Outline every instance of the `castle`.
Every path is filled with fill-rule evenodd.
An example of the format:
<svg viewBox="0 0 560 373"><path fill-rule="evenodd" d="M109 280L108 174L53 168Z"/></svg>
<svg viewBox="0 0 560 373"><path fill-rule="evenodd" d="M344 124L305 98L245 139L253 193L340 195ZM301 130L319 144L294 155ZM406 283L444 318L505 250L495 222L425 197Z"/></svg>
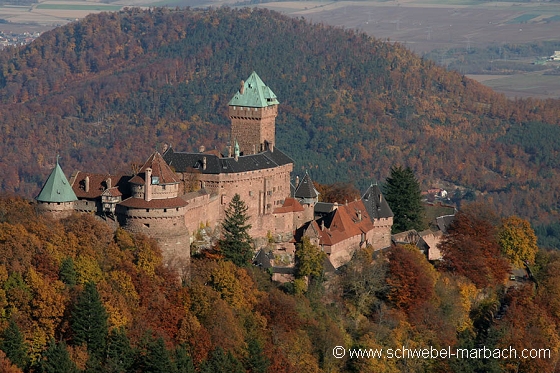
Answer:
<svg viewBox="0 0 560 373"><path fill-rule="evenodd" d="M36 199L39 210L57 217L64 217L74 212L93 213L132 232L144 233L158 240L167 264L184 273L188 270L193 235L202 227L218 227L225 214L225 210L234 195L239 194L248 207L249 222L252 226L250 233L260 244L273 242L271 257L288 256L287 266L293 265L295 245L305 235L326 252L333 267L338 268L349 260L356 248L366 245L379 249L390 246L393 214L377 186L372 185L360 200L340 204L318 202L319 195L307 173L293 185L290 180L294 161L275 146L275 123L279 102L272 90L253 72L246 81L241 81L240 88L228 104L231 123L231 145L225 154L200 148L196 153L180 152L166 145L162 154L156 151L148 159L133 175L103 175L77 171L68 180L57 163Z"/></svg>

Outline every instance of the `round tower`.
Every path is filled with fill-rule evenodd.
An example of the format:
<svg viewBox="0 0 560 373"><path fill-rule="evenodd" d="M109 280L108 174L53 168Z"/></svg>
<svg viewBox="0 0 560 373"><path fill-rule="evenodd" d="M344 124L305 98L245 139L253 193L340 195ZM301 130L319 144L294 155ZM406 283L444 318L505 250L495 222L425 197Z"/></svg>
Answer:
<svg viewBox="0 0 560 373"><path fill-rule="evenodd" d="M76 200L78 200L58 162L58 158L57 156L56 164L36 199L39 212L46 214L58 219L71 215L74 210Z"/></svg>
<svg viewBox="0 0 560 373"><path fill-rule="evenodd" d="M118 204L116 211L120 225L132 232L145 234L157 240L162 251L165 264L176 269L181 276L187 275L190 261L190 239L185 222L185 213L186 201L178 197L180 184L175 175L159 153L155 152L141 168L137 174L129 180L132 196Z"/></svg>

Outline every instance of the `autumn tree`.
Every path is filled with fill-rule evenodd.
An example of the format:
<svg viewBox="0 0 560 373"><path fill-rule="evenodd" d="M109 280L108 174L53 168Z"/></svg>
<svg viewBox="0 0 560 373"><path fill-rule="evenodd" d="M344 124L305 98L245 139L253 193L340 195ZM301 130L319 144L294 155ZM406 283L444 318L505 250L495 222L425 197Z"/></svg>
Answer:
<svg viewBox="0 0 560 373"><path fill-rule="evenodd" d="M498 237L501 250L504 255L510 260L512 264L519 267L523 266L523 262L533 263L538 249L537 242L537 238L529 222L516 216L512 216L502 220L502 223L498 230Z"/></svg>
<svg viewBox="0 0 560 373"><path fill-rule="evenodd" d="M0 372L5 373L23 373L23 371L17 366L11 362L3 351L0 351Z"/></svg>
<svg viewBox="0 0 560 373"><path fill-rule="evenodd" d="M319 247L311 243L310 239L304 236L302 242L297 245L295 256L296 260L296 275L301 278L302 277L310 276L314 278L320 278L323 274L323 264L327 256Z"/></svg>
<svg viewBox="0 0 560 373"><path fill-rule="evenodd" d="M502 256L498 242L494 215L486 206L479 204L473 204L457 213L453 222L439 245L443 255L443 269L467 277L480 289L488 286L492 286L502 283L505 279L510 267L506 259Z"/></svg>
<svg viewBox="0 0 560 373"><path fill-rule="evenodd" d="M394 214L394 220L392 228L393 233L401 232L413 229L420 230L424 229L424 208L421 201L421 193L420 186L412 170L408 167L404 169L400 166L391 168L390 176L386 179L386 183L384 193L386 199Z"/></svg>
<svg viewBox="0 0 560 373"><path fill-rule="evenodd" d="M105 308L101 301L96 285L92 282L88 282L85 286L84 291L80 294L72 311L71 324L73 335L73 340L74 344L79 345L86 344L88 351L94 354L99 355L103 353L106 345L106 339L108 332L107 320L108 316Z"/></svg>
<svg viewBox="0 0 560 373"><path fill-rule="evenodd" d="M371 313L373 304L378 300L378 296L386 290L387 286L385 279L387 272L387 266L384 256L374 260L373 255L373 249L369 248L362 248L357 251L351 261L343 268L342 272L341 283L343 291L343 296L351 302L359 313L367 315Z"/></svg>
<svg viewBox="0 0 560 373"><path fill-rule="evenodd" d="M247 266L250 262L253 256L253 251L251 243L251 238L249 234L251 227L248 223L249 217L247 213L248 208L245 203L238 194L235 194L225 211L225 218L221 225L222 231L222 238L219 240L218 245L225 259L229 260L239 266Z"/></svg>
<svg viewBox="0 0 560 373"><path fill-rule="evenodd" d="M389 266L387 281L389 288L388 298L396 307L408 312L417 308L423 303L430 300L433 296L436 279L436 274L433 268L419 250L415 246L409 245L404 246L396 245L391 248L388 254Z"/></svg>

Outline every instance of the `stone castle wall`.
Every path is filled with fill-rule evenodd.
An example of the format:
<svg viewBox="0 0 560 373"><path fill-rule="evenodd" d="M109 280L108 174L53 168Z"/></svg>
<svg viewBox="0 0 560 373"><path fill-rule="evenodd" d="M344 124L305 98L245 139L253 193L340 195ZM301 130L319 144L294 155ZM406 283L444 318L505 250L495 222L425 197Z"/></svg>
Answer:
<svg viewBox="0 0 560 373"><path fill-rule="evenodd" d="M215 227L218 225L220 217L220 210L221 206L219 197L215 195L206 194L202 195L198 195L192 198L186 198L188 204L185 209L184 221L188 230L191 235L198 231L201 225Z"/></svg>
<svg viewBox="0 0 560 373"><path fill-rule="evenodd" d="M368 239L368 241L372 246L376 250L382 249L391 246L391 228L393 224L393 217L386 218L376 219L374 223L374 228L371 233L371 235Z"/></svg>
<svg viewBox="0 0 560 373"><path fill-rule="evenodd" d="M266 141L275 145L275 121L278 111L278 105L268 106L269 107L259 108L229 106L229 116L231 120L231 139L238 142L240 148L240 152L244 154L251 154L265 150L260 146Z"/></svg>
<svg viewBox="0 0 560 373"><path fill-rule="evenodd" d="M37 210L41 213L49 216L55 219L61 219L70 216L75 210L75 202L45 202L37 201Z"/></svg>

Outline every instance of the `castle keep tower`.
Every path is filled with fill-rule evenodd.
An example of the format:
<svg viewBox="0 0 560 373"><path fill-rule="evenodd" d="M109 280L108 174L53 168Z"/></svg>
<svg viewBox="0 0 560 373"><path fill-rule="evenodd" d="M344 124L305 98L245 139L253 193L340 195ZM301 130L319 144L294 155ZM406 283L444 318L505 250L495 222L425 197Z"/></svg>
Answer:
<svg viewBox="0 0 560 373"><path fill-rule="evenodd" d="M260 78L254 71L246 81L241 81L241 85L239 90L234 96L229 103L229 116L231 120L231 139L232 145L236 140L239 145L240 154L244 155L255 154L269 149L273 149L275 142L275 121L278 111L278 101L276 96L272 91Z"/></svg>

